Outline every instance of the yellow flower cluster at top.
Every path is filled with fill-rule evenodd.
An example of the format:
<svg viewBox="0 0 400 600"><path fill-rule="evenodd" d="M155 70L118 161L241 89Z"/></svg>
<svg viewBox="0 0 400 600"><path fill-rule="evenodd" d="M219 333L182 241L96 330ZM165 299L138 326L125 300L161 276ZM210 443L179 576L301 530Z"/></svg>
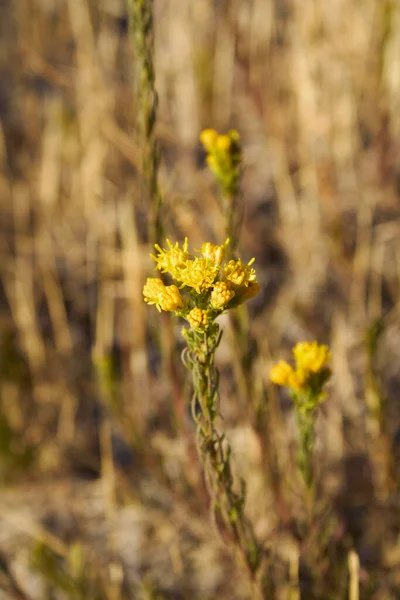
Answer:
<svg viewBox="0 0 400 600"><path fill-rule="evenodd" d="M233 129L226 134L219 135L214 129L204 129L200 136L200 140L207 153L207 164L214 175L224 194L232 196L238 192L241 158L240 137L238 132Z"/></svg>
<svg viewBox="0 0 400 600"><path fill-rule="evenodd" d="M216 317L227 309L234 307L255 296L260 289L253 266L254 258L246 264L239 259L224 261L229 239L221 246L206 242L195 255L189 253L187 237L181 247L177 243L173 244L167 239L167 249L155 244L157 253L151 256L156 263L156 268L163 273L168 273L174 281L174 285L167 285L159 278L148 278L143 290L144 298L149 305L155 305L159 311L171 311L187 320L193 329L205 330L212 324Z"/></svg>
<svg viewBox="0 0 400 600"><path fill-rule="evenodd" d="M322 398L322 392L323 386L329 378L331 374L330 370L327 366L331 358L331 353L326 345L320 345L315 341L311 342L301 342L296 345L293 350L293 354L295 361L295 369L285 361L280 361L271 369L270 378L273 383L290 388L293 392L297 393L302 392L314 398Z"/></svg>

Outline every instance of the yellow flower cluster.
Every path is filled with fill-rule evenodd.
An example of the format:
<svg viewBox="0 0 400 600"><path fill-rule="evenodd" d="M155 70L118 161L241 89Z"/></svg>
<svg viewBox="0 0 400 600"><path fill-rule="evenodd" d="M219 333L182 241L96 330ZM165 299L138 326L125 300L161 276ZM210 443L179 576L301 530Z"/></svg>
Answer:
<svg viewBox="0 0 400 600"><path fill-rule="evenodd" d="M328 363L331 358L331 353L326 345L320 345L315 341L311 342L300 342L294 347L293 351L296 367L294 370L286 361L279 361L272 369L270 375L271 381L277 385L286 386L296 391L304 390L310 385L315 387L312 391L321 393L323 385L330 376L330 372L327 367Z"/></svg>
<svg viewBox="0 0 400 600"><path fill-rule="evenodd" d="M202 244L201 251L202 256L206 259L211 261L215 265L219 267L221 264L224 257L225 249L229 243L229 239L227 239L223 246L219 246L208 242Z"/></svg>
<svg viewBox="0 0 400 600"><path fill-rule="evenodd" d="M204 329L211 325L217 316L222 313L225 309L237 306L257 294L259 289L255 271L252 266L254 259L245 264L240 260L230 260L224 264L226 248L229 243L228 238L223 245L216 245L208 242L201 245L201 250L195 252L200 256L195 256L189 253L187 237L182 246L177 243L173 244L167 239L167 248L162 248L158 245L155 246L157 253L150 256L156 261L156 268L163 273L169 273L174 281L174 285L165 286L161 279L149 278L146 283L143 290L144 298L147 303L156 305L158 310L172 311L186 319L193 329ZM180 290L185 290L186 294L182 296Z"/></svg>
<svg viewBox="0 0 400 600"><path fill-rule="evenodd" d="M293 350L293 354L296 361L297 369L302 371L316 373L322 370L327 365L331 358L331 353L326 345L320 345L315 341L311 342L301 342L297 343Z"/></svg>
<svg viewBox="0 0 400 600"><path fill-rule="evenodd" d="M161 312L161 310L168 311L177 311L183 307L184 302L177 286L173 285L166 286L160 278L148 278L144 287L143 292L145 302L151 305L156 305L157 309Z"/></svg>
<svg viewBox="0 0 400 600"><path fill-rule="evenodd" d="M174 246L169 239L166 240L169 250L162 249L157 243L155 247L158 252L158 255L150 255L157 263L157 269L164 273L170 273L174 279L178 279L180 271L189 257L188 250L188 240L186 237L181 249L177 241Z"/></svg>
<svg viewBox="0 0 400 600"><path fill-rule="evenodd" d="M239 173L241 158L240 137L237 131L232 129L226 134L219 135L214 129L204 129L200 136L200 140L204 147L207 153L207 163L210 169L213 173L225 194L230 195L237 193L239 181Z"/></svg>
<svg viewBox="0 0 400 600"><path fill-rule="evenodd" d="M207 327L208 322L208 314L207 310L202 309L198 308L193 308L186 317L193 329L198 329Z"/></svg>
<svg viewBox="0 0 400 600"><path fill-rule="evenodd" d="M238 286L247 285L251 282L256 281L256 277L255 270L249 267L254 263L254 258L249 261L250 262L246 265L243 264L240 259L236 261L230 260L224 267L224 275L227 280Z"/></svg>
<svg viewBox="0 0 400 600"><path fill-rule="evenodd" d="M217 308L221 308L227 305L233 297L234 297L235 293L232 289L231 283L228 281L218 281L214 284L210 299L212 307Z"/></svg>
<svg viewBox="0 0 400 600"><path fill-rule="evenodd" d="M192 288L199 294L206 292L210 288L212 287L213 283L217 276L219 267L212 260L202 257L196 257L192 260L186 261L177 278L183 288L186 286Z"/></svg>

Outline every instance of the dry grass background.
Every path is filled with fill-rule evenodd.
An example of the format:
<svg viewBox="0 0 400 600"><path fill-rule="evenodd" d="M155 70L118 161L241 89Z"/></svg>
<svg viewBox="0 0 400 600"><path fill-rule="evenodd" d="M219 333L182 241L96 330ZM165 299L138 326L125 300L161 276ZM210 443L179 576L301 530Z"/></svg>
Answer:
<svg viewBox="0 0 400 600"><path fill-rule="evenodd" d="M238 340L228 319L219 355L224 423L233 444L236 469L247 478L247 509L268 549L266 599L355 598L359 580L360 598L379 600L400 598L400 320L400 8L396 0L249 0L245 1L155 0L155 61L159 106L157 134L162 152L160 175L167 235L199 247L204 240L222 242L224 222L197 138L202 127L237 128L242 137L245 166L242 185L241 255L255 258L262 293L251 302L244 338ZM146 236L148 207L140 182L140 149L135 140L134 52L128 41L127 10L122 0L4 0L0 4L0 300L0 599L101 598L248 599L252 595L236 561L214 533L193 443L193 427L186 407L191 388L180 362L180 324L163 318L142 303L142 284L152 268ZM332 347L334 378L318 422L319 527L327 539L323 554L313 557L314 541L304 540L296 525L303 509L293 467L294 423L289 401L267 382L272 361L287 356L295 341L316 338ZM308 562L319 566L311 587Z"/></svg>

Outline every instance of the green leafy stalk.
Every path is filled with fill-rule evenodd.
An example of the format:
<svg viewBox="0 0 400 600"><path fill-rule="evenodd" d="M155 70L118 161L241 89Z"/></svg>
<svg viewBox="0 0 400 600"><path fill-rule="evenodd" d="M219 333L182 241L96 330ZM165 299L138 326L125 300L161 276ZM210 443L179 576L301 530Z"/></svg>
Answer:
<svg viewBox="0 0 400 600"><path fill-rule="evenodd" d="M312 488L314 480L313 458L313 454L315 439L315 429L316 413L315 411L307 412L302 412L296 409L296 417L299 434L299 444L297 456L298 467L305 483L308 488Z"/></svg>
<svg viewBox="0 0 400 600"><path fill-rule="evenodd" d="M149 201L149 217L148 236L151 243L159 242L163 239L162 208L162 197L159 189L158 176L158 171L160 156L155 135L155 127L157 115L158 98L155 86L155 72L153 59L154 47L153 8L153 0L127 0L128 7L130 34L135 55L135 64L136 78L135 87L137 102L137 115L138 133L140 140L142 159L142 170Z"/></svg>
<svg viewBox="0 0 400 600"><path fill-rule="evenodd" d="M240 481L240 491L235 491L231 463L231 448L224 435L217 430L216 421L219 415L219 375L214 362L215 352L221 340L222 332L217 324L213 323L204 333L191 329L185 329L183 334L187 342L187 347L183 354L183 363L192 372L194 389L192 404L192 412L197 428L197 449L204 471L205 479L212 503L212 512L219 531L230 539L238 550L253 580L261 560L261 551L250 523L245 517L244 508L246 493L244 480Z"/></svg>

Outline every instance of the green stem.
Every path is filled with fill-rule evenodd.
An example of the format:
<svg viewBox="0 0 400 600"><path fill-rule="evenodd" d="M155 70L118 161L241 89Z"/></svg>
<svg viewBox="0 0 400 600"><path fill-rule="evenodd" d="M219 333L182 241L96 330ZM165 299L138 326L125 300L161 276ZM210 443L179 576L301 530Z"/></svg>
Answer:
<svg viewBox="0 0 400 600"><path fill-rule="evenodd" d="M260 549L251 525L244 515L245 487L242 480L240 492L234 491L234 481L231 465L231 448L224 435L216 429L216 420L219 415L219 375L214 363L215 353L222 335L217 324L213 324L207 331L201 333L192 329L184 331L188 346L184 359L185 365L192 371L194 388L192 411L197 427L197 447L212 505L213 515L220 533L226 534L239 551L252 580L254 580L260 561Z"/></svg>
<svg viewBox="0 0 400 600"><path fill-rule="evenodd" d="M158 180L159 152L155 134L155 127L157 114L158 98L155 86L155 72L153 59L154 45L153 12L153 0L127 0L130 34L135 55L135 66L136 76L135 89L137 101L137 121L142 157L142 170L149 203L149 240L151 244L160 243L164 237L162 218L162 198L159 188Z"/></svg>
<svg viewBox="0 0 400 600"><path fill-rule="evenodd" d="M316 415L314 411L302 412L296 409L297 420L300 438L298 453L298 465L304 481L308 489L312 489L314 482L313 453L315 438L315 421Z"/></svg>

